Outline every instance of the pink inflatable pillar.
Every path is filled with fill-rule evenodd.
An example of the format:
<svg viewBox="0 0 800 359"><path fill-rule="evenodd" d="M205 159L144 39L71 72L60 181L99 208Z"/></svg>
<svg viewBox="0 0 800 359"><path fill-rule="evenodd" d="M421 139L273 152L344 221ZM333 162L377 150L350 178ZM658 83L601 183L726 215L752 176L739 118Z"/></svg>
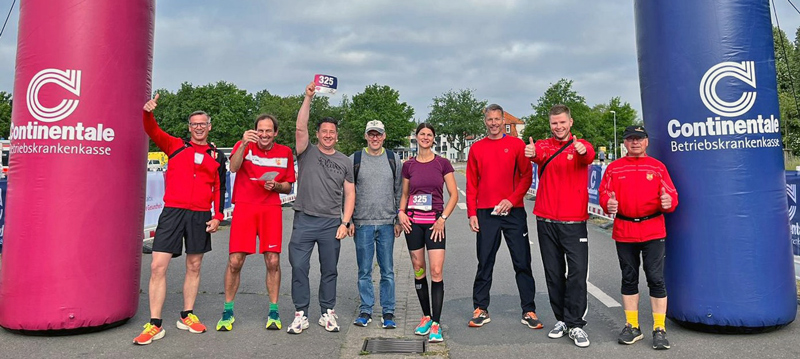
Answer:
<svg viewBox="0 0 800 359"><path fill-rule="evenodd" d="M0 327L25 333L66 333L98 330L121 324L135 315L138 306L144 200L145 194L146 136L142 128L141 109L151 90L152 44L154 20L154 0L23 0L20 5L20 19L11 132L11 149L5 237L0 285Z"/></svg>

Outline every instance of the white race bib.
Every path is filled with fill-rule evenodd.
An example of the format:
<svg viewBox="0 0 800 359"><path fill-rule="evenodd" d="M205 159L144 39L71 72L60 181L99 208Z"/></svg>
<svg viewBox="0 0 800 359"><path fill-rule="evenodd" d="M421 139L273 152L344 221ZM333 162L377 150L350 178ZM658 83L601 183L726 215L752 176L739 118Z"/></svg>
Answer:
<svg viewBox="0 0 800 359"><path fill-rule="evenodd" d="M195 153L194 158L194 163L198 165L199 165L202 163L204 155L203 153Z"/></svg>
<svg viewBox="0 0 800 359"><path fill-rule="evenodd" d="M432 211L432 194L415 194L410 196L408 208L423 211Z"/></svg>

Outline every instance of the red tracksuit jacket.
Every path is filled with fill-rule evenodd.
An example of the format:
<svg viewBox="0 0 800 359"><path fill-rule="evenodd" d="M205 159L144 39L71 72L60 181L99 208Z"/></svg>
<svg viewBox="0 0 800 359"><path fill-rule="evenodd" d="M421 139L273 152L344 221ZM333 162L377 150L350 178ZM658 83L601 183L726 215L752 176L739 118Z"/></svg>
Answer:
<svg viewBox="0 0 800 359"><path fill-rule="evenodd" d="M184 149L185 145L184 140L170 135L163 131L158 125L152 112L143 111L143 120L145 131L159 148L169 156L178 150L183 149L178 154L169 159L166 175L166 185L164 199L166 207L186 209L196 211L210 211L213 201L215 211L214 218L221 220L224 218L219 201L220 182L218 169L220 165L210 153L211 146L191 143L190 147ZM202 154L202 161L199 165L195 164L195 154Z"/></svg>
<svg viewBox="0 0 800 359"><path fill-rule="evenodd" d="M604 211L608 211L608 202L612 191L618 202L618 213L631 218L644 217L659 212L669 213L674 211L678 204L678 194L666 168L660 161L646 155L642 157L633 157L627 156L614 161L607 167L599 188L599 202ZM613 226L612 239L621 242L642 242L666 237L665 220L663 215L639 222L616 219ZM663 188L672 198L672 207L666 210L662 208L660 198Z"/></svg>
<svg viewBox="0 0 800 359"><path fill-rule="evenodd" d="M524 155L525 143L516 137L505 136L500 139L494 140L487 138L482 139L473 144L470 149L466 171L467 182L466 199L468 217L475 216L478 209L491 209L504 199L509 200L514 207L524 207L524 197L532 182L532 168L529 161Z"/></svg>
<svg viewBox="0 0 800 359"><path fill-rule="evenodd" d="M550 161L539 181L533 214L539 217L561 221L584 221L588 219L588 167L592 162L595 156L595 151L589 142L579 138L578 141L586 147L585 155L579 155L572 144ZM569 141L559 141L552 137L547 139L536 141L536 156L530 159L540 167L556 152ZM572 138L571 132L567 138Z"/></svg>

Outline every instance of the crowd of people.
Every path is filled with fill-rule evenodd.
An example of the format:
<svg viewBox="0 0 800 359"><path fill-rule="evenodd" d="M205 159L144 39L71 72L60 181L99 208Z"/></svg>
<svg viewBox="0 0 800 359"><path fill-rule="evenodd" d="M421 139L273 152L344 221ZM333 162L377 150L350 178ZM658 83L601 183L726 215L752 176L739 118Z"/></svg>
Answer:
<svg viewBox="0 0 800 359"><path fill-rule="evenodd" d="M282 210L279 193L290 193L299 179L288 251L291 268L291 295L296 314L286 332L298 335L309 328L310 285L309 281L310 259L316 245L320 268L318 324L331 333L341 329L335 309L340 241L349 235L354 238L358 271L359 313L352 324L365 328L372 322L376 298L371 280L375 257L380 271L379 294L382 329L395 329L394 240L404 233L414 274L414 284L423 314L414 332L432 342L443 342L441 316L444 297L443 271L446 245L446 223L456 207L459 197L452 163L433 151L436 135L434 126L425 122L416 127L417 155L404 162L384 145L387 130L379 118L367 122L364 134L367 146L349 156L336 150L339 121L326 116L316 123L316 144L310 143L309 114L316 87L312 81L305 89L305 96L297 115L295 145L298 173L291 148L275 142L280 123L273 115L259 115L232 150L229 170L237 173L231 201L235 204L231 222L228 260L224 278L225 301L216 331L231 331L235 322L234 303L243 264L249 254L262 253L267 268L266 285L269 298L266 330L279 330L283 327L277 310L281 277L280 256L283 245ZM495 259L503 237L508 247L520 297L521 323L531 329L545 328L536 313L535 295L536 291L524 197L532 181L532 163L537 164L539 183L533 211L550 306L557 321L547 335L554 339L568 336L578 348L591 345L585 328L589 252L587 171L596 154L590 143L572 134L573 119L567 105L552 106L548 120L553 137L527 143L504 133L504 110L494 103L483 111L487 136L471 145L466 168L466 204L470 230L475 233L478 263L473 286L473 312L466 325L479 328L490 323L489 306ZM177 322L177 328L199 334L208 330L193 311L204 253L211 251L211 236L222 220L220 192L220 162L218 151L208 141L212 118L201 110L188 115L189 139L180 139L161 130L154 117L159 95L144 104L143 119L145 132L171 159L166 176L165 209L160 216L154 240L149 287L150 320L133 343L143 345L164 337L162 310L166 294L166 272L171 259L185 253L184 307ZM617 340L622 344L632 344L644 338L638 319L638 282L640 265L645 271L653 314L653 349L669 349L665 325L667 294L663 277L665 231L664 214L676 210L678 194L663 163L647 155L648 135L643 126L629 126L623 134L627 155L608 164L600 185L600 206L616 218L612 229L621 270L621 292L626 323Z"/></svg>

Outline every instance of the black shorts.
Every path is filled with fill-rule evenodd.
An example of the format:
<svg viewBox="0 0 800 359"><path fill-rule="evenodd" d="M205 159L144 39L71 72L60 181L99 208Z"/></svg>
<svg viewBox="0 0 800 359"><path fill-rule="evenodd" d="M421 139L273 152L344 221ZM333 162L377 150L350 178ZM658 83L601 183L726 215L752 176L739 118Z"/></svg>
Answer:
<svg viewBox="0 0 800 359"><path fill-rule="evenodd" d="M172 253L173 257L177 257L182 254L184 241L187 254L199 254L211 251L211 234L206 231L206 222L212 219L211 211L196 211L185 209L165 207L159 218L153 243L153 252L159 252Z"/></svg>
<svg viewBox="0 0 800 359"><path fill-rule="evenodd" d="M407 245L410 251L426 248L429 250L440 249L444 250L446 241L446 228L444 231L444 238L437 242L433 241L432 238L433 233L432 228L434 224L420 224L412 223L411 227L412 229L410 233L405 234Z"/></svg>
<svg viewBox="0 0 800 359"><path fill-rule="evenodd" d="M639 281L639 268L642 263L649 288L649 295L654 298L665 298L667 295L663 272L665 256L665 239L656 239L651 241L630 243L626 242L616 242L616 247L622 274L621 289L621 294L626 295L634 295L639 293L638 287Z"/></svg>

